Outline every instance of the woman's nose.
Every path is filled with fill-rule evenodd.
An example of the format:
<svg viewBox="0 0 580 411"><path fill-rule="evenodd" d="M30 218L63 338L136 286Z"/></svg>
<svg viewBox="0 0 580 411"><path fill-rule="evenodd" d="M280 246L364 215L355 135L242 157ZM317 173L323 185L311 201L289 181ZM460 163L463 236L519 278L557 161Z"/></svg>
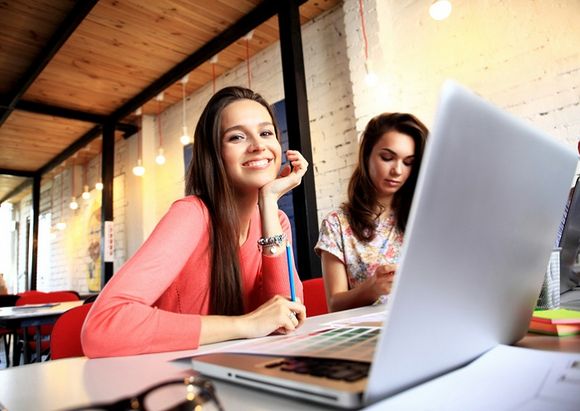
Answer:
<svg viewBox="0 0 580 411"><path fill-rule="evenodd" d="M402 173L402 169L403 167L402 162L398 161L397 160L391 169L391 173L394 175L401 175Z"/></svg>
<svg viewBox="0 0 580 411"><path fill-rule="evenodd" d="M252 136L249 140L249 150L252 151L262 151L266 148L265 147L259 136Z"/></svg>

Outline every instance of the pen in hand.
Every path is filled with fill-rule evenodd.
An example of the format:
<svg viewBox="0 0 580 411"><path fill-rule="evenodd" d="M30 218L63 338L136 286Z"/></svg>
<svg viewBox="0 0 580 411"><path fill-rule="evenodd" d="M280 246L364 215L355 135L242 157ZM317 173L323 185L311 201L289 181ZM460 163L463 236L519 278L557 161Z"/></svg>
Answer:
<svg viewBox="0 0 580 411"><path fill-rule="evenodd" d="M287 241L286 248L286 253L288 269L290 292L291 301L296 301L295 289L294 282L292 259L292 251L291 246Z"/></svg>

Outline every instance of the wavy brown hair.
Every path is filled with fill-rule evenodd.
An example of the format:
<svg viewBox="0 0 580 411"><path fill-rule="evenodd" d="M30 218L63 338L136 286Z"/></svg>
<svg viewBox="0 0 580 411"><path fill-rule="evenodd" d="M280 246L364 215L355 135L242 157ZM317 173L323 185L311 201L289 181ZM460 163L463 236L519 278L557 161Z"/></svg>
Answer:
<svg viewBox="0 0 580 411"><path fill-rule="evenodd" d="M356 239L365 242L371 241L375 236L375 221L383 210L377 198L377 191L371 180L369 172L369 158L374 147L384 134L391 131L395 131L410 136L415 144L414 159L410 175L406 182L394 195L392 206L395 214L397 227L404 233L406 227L412 200L422 159L425 143L428 133L428 129L421 121L411 114L405 113L383 113L371 119L363 132L359 149L358 163L351 177L348 188L348 201L342 204Z"/></svg>
<svg viewBox="0 0 580 411"><path fill-rule="evenodd" d="M210 296L210 313L218 315L239 315L244 313L239 258L239 223L234 190L229 181L221 154L222 150L221 119L223 110L231 103L242 99L252 100L264 106L270 114L277 136L279 135L272 110L263 97L249 89L241 87L227 87L219 91L210 99L202 113L195 129L192 160L189 167L186 185L186 195L196 195L205 203L210 217L210 239L211 265Z"/></svg>

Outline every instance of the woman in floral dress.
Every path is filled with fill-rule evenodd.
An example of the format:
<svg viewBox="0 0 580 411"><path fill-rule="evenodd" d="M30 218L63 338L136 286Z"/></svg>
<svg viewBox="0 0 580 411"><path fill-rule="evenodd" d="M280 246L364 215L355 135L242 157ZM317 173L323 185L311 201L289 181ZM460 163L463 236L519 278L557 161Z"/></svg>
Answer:
<svg viewBox="0 0 580 411"><path fill-rule="evenodd" d="M349 182L348 199L340 208L329 213L321 224L319 240L315 248L321 259L329 311L337 311L385 301L390 292L398 261L428 131L425 125L413 115L405 113L384 113L370 120L361 138L358 164Z"/></svg>

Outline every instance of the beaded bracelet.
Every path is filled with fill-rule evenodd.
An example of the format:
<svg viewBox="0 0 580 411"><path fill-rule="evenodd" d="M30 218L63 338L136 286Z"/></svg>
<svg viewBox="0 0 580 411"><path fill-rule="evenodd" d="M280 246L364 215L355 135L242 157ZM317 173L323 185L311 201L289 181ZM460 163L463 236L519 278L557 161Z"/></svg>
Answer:
<svg viewBox="0 0 580 411"><path fill-rule="evenodd" d="M287 237L285 233L269 237L263 237L258 240L257 243L260 248L262 248L262 251L267 251L270 255L274 255L278 252L278 248L286 241Z"/></svg>

